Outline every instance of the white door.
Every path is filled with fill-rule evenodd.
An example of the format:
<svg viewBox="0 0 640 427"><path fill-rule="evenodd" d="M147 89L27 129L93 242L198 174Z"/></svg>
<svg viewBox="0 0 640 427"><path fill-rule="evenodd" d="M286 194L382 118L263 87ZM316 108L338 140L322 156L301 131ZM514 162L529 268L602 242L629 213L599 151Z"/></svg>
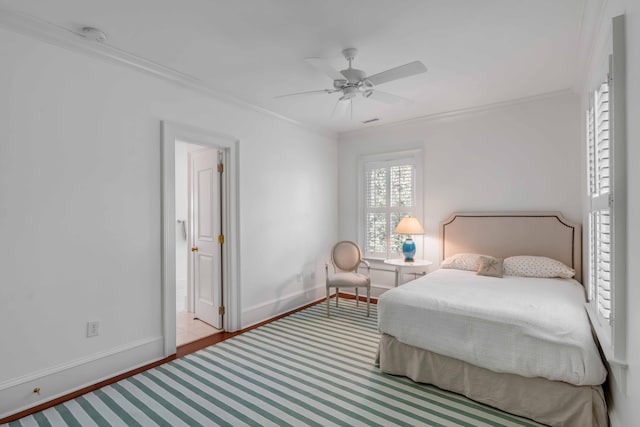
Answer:
<svg viewBox="0 0 640 427"><path fill-rule="evenodd" d="M218 311L221 305L221 248L218 239L221 234L220 207L220 175L217 168L218 162L218 150L212 149L192 152L192 190L191 194L193 234L192 246L193 274L195 305L195 317L217 328L222 329L221 316Z"/></svg>

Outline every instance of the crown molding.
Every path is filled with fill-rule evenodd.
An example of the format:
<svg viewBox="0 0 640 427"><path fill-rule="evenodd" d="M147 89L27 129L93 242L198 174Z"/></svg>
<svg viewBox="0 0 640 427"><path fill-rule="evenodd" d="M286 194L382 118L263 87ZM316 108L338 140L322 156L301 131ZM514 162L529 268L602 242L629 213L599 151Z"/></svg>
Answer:
<svg viewBox="0 0 640 427"><path fill-rule="evenodd" d="M217 91L201 79L128 52L105 43L98 42L88 39L80 33L64 27L18 12L5 8L0 7L0 27L17 33L38 39L42 41L65 49L117 63L194 91L219 101L259 113L280 120L321 136L336 139L337 133L311 126L230 95Z"/></svg>
<svg viewBox="0 0 640 427"><path fill-rule="evenodd" d="M346 135L369 131L374 129L389 128L421 122L435 121L461 117L497 110L504 109L516 105L524 104L546 99L571 95L577 96L575 91L570 88L514 99L460 109L420 116L396 122L373 125L363 129L358 129L342 132L339 136L341 137Z"/></svg>

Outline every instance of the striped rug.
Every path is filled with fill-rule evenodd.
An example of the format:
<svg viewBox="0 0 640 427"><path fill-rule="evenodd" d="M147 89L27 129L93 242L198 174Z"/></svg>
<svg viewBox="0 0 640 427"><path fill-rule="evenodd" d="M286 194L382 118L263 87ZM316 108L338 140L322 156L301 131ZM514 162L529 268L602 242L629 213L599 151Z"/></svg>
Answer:
<svg viewBox="0 0 640 427"><path fill-rule="evenodd" d="M317 305L195 353L12 423L9 426L198 426L242 426L393 426L539 426L535 423L473 402L463 397L426 385L416 384L407 379L381 374L373 364L379 337L377 330L375 304L370 318L364 317L365 303L356 308L354 300L341 300L339 309L332 306L331 318L325 317L325 305Z"/></svg>

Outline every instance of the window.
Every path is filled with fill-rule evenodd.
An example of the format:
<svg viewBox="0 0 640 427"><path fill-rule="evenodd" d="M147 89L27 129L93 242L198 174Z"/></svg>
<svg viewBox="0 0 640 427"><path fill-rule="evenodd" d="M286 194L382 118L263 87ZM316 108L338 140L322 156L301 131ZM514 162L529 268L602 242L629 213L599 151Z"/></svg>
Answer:
<svg viewBox="0 0 640 427"><path fill-rule="evenodd" d="M589 283L588 290L589 298L593 303L600 317L608 323L611 321L611 266L612 262L611 239L611 204L612 198L610 180L611 164L610 160L611 156L609 132L609 85L608 80L600 84L594 93L590 95L590 104L586 117L587 128L588 174L589 200L590 205L588 230L589 250L590 259L589 266Z"/></svg>
<svg viewBox="0 0 640 427"><path fill-rule="evenodd" d="M587 310L593 326L617 384L624 384L624 373L626 366L626 206L626 137L625 111L624 16L613 18L612 33L612 54L608 56L608 73L601 71L601 79L594 84L594 91L589 94L585 121L586 125L585 137L587 170L586 184L587 190L586 223L587 253L586 273L588 296Z"/></svg>
<svg viewBox="0 0 640 427"><path fill-rule="evenodd" d="M395 234L394 230L402 218L406 216L417 216L421 221L421 196L418 185L421 180L420 151L406 152L375 156L368 156L363 158L361 170L361 190L362 204L360 225L361 233L361 244L365 256L386 258L402 252L402 244L407 236Z"/></svg>

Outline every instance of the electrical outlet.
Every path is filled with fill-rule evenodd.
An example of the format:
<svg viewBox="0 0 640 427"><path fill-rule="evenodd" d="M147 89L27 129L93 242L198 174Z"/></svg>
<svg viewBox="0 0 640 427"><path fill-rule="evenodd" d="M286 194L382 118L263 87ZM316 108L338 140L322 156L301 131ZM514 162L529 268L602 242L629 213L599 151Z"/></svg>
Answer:
<svg viewBox="0 0 640 427"><path fill-rule="evenodd" d="M87 337L91 337L98 336L99 334L99 321L93 321L87 323L87 331L86 335Z"/></svg>

